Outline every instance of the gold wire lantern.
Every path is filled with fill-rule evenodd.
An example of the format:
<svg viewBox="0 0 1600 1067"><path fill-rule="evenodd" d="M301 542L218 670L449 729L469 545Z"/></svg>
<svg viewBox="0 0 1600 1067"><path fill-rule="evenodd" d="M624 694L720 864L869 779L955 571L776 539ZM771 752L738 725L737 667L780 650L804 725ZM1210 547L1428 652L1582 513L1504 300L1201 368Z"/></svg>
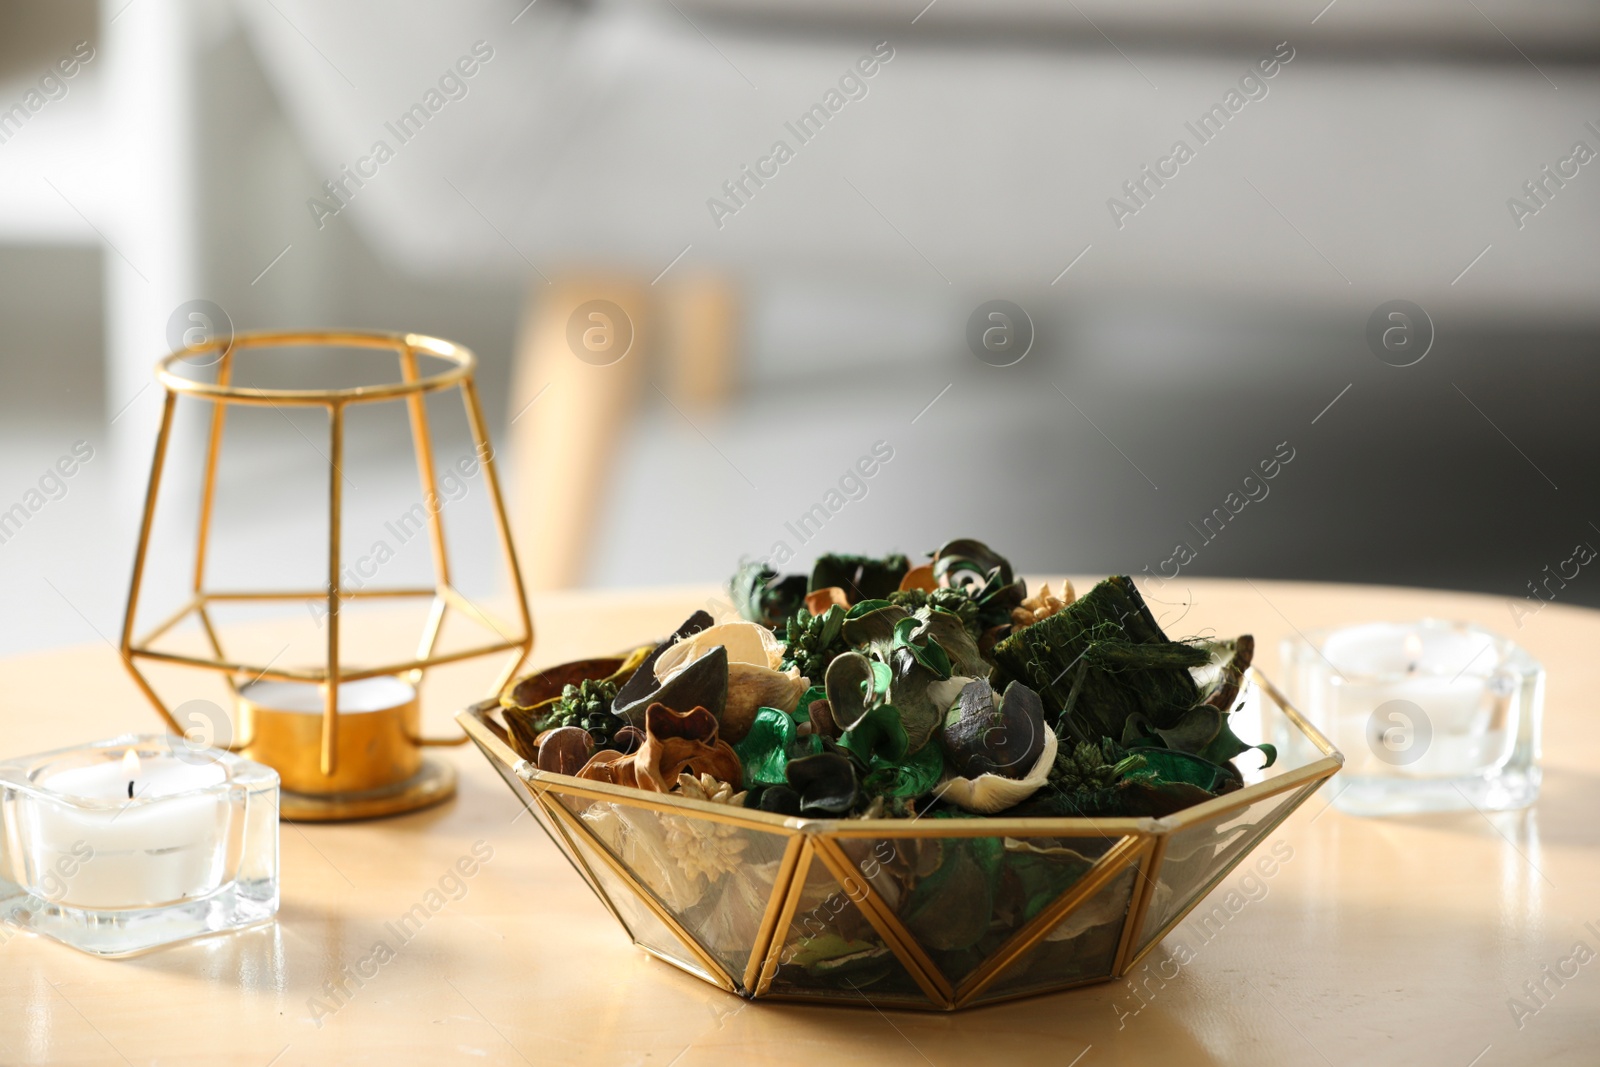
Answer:
<svg viewBox="0 0 1600 1067"><path fill-rule="evenodd" d="M449 764L422 758L422 747L463 744L468 738L422 738L417 690L428 668L500 653L511 654L494 688L510 679L532 649L533 629L474 378L475 358L471 351L448 341L414 334L326 331L239 334L191 346L160 359L154 372L165 394L119 648L126 667L172 731L186 731L140 667L141 661L197 668L221 674L236 700L239 724L228 747L277 769L283 780L281 812L285 818L312 820L361 818L412 810L448 798L455 790L455 771ZM470 601L453 585L440 508L429 506L427 523L435 580L429 587L347 589L340 579L346 410L360 404L405 401L419 477L425 500L439 500L426 396L458 388L489 497L503 559L519 613L515 626L498 620ZM227 408L233 405L322 408L329 414L327 588L251 591L209 589L205 573ZM211 404L190 595L179 609L139 636L135 628L157 503L180 395ZM212 615L215 604L281 602L325 603L325 665L302 668L246 661L228 655ZM342 388L292 389L233 385L236 356L243 350L303 347L390 350L398 359L399 381ZM429 598L431 603L415 653L410 659L362 666L347 664L341 656L341 605L366 598ZM438 648L441 629L450 611L465 617L494 635L488 642L442 653ZM162 641L191 617L198 621L209 656L162 647ZM180 374L177 365L201 359L217 366L213 382ZM418 357L434 357L448 365L438 373L422 374Z"/></svg>
<svg viewBox="0 0 1600 1067"><path fill-rule="evenodd" d="M672 793L657 793L542 771L514 751L496 700L483 701L458 715L459 722L588 886L643 951L729 992L751 998L950 1011L1122 977L1160 943L1286 818L1342 766L1343 755L1264 678L1254 671L1240 701L1261 707L1264 723L1308 759L1298 767L1276 765L1242 788L1162 818L823 819L790 817ZM960 871L975 872L982 856L1031 888L1027 907L1010 911L962 891ZM896 873L935 871L910 890Z"/></svg>

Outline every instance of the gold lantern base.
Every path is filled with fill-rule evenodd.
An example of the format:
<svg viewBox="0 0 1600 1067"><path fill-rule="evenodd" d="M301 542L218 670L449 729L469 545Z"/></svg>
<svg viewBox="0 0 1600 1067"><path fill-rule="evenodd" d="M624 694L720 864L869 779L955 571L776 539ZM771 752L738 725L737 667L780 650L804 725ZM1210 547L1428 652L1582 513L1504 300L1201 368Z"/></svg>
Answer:
<svg viewBox="0 0 1600 1067"><path fill-rule="evenodd" d="M280 793L280 817L286 820L301 822L325 822L367 819L416 811L443 802L456 793L457 773L453 765L424 757L417 773L408 779L395 784L365 791L327 794L306 794L283 789Z"/></svg>

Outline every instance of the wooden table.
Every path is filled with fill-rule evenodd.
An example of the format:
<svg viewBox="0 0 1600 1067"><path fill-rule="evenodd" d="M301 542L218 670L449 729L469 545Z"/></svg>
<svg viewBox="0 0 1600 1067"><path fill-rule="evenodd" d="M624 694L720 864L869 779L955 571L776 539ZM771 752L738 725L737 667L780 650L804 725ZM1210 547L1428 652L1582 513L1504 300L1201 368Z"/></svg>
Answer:
<svg viewBox="0 0 1600 1067"><path fill-rule="evenodd" d="M1348 586L1194 581L1191 606L1172 632L1256 633L1269 672L1282 634L1340 622L1436 616L1472 620L1514 635L1549 668L1544 797L1529 813L1370 820L1344 816L1315 796L1273 835L1293 856L1172 981L1148 980L1141 1000L1126 981L951 1015L744 1003L636 951L473 748L444 750L462 771L461 795L438 809L378 822L282 828L282 911L277 924L121 961L100 961L37 938L15 935L0 945L0 1063L242 1065L444 1063L727 1064L857 1062L954 1065L997 1063L1206 1065L1211 1064L1594 1064L1600 1061L1600 958L1560 984L1548 978L1581 942L1600 953L1600 735L1589 694L1600 692L1600 613L1552 604L1517 628L1505 601L1478 596ZM10 756L157 726L106 644L0 661L0 735ZM581 657L665 632L715 593L710 589L549 595L536 601L539 664ZM424 897L478 841L493 857L334 1015L314 1021L323 986L370 952L390 923ZM429 719L442 732L453 709L482 695L470 683L435 689ZM1516 1023L1508 1000L1539 1008ZM1545 982L1542 1008L1523 985Z"/></svg>

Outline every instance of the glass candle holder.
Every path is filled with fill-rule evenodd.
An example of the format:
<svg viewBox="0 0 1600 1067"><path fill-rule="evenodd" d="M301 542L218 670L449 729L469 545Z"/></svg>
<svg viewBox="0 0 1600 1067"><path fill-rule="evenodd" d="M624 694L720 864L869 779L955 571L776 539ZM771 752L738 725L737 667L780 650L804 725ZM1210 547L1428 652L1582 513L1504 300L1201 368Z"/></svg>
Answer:
<svg viewBox="0 0 1600 1067"><path fill-rule="evenodd" d="M270 921L278 911L278 774L268 767L217 749L194 747L171 735L127 735L98 743L0 762L0 918L17 928L52 938L91 954L108 957L134 955L166 944Z"/></svg>
<svg viewBox="0 0 1600 1067"><path fill-rule="evenodd" d="M1288 637L1282 646L1286 695L1347 757L1333 803L1345 812L1363 815L1416 813L1474 808L1487 811L1521 809L1536 802L1540 785L1540 738L1545 676L1543 668L1512 641L1475 625L1428 619L1412 623L1370 623Z"/></svg>

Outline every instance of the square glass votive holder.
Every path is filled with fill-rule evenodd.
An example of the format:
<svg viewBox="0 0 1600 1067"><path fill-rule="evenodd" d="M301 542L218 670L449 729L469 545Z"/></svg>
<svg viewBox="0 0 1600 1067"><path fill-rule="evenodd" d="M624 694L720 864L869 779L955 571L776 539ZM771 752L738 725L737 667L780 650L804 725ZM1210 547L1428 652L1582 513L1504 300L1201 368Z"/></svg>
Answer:
<svg viewBox="0 0 1600 1067"><path fill-rule="evenodd" d="M271 921L278 909L278 775L272 769L224 751L193 746L171 735L126 735L103 742L0 762L0 920L0 944L18 929L46 936L103 958L127 956L179 941Z"/></svg>
<svg viewBox="0 0 1600 1067"><path fill-rule="evenodd" d="M1311 632L1286 639L1281 646L1286 696L1347 758L1331 802L1341 810L1356 815L1408 814L1474 808L1485 811L1522 809L1536 802L1540 786L1540 742L1545 670L1511 640L1472 624L1426 619L1411 623L1371 623ZM1285 740L1291 751L1304 742L1291 736Z"/></svg>

